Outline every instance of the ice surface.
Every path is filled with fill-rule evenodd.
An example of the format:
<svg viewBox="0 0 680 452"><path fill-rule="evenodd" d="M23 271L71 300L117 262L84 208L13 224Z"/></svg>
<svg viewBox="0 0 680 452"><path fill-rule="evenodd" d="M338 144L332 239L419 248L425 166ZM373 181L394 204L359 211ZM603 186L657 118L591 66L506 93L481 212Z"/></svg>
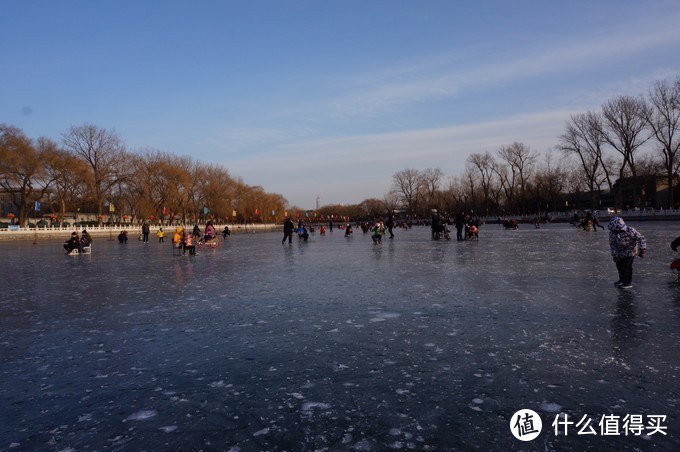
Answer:
<svg viewBox="0 0 680 452"><path fill-rule="evenodd" d="M668 245L680 232L677 222L630 223L648 238L648 254L634 264L634 290L615 289L616 270L608 254L607 233L582 233L567 225L526 226L506 231L495 225L483 225L478 242L431 241L428 228L395 231L396 238L377 246L361 232L346 240L340 231L281 246L282 233L235 234L217 250L201 250L198 256L172 256L171 244L129 242L126 246L97 236L92 256L64 256L60 241L0 243L3 271L0 281L0 402L0 450L373 450L396 449L439 450L557 449L566 450L680 449L680 355L680 288L668 266L676 254ZM555 436L550 425L555 416L599 416L606 414L667 414L668 436ZM525 407L541 413L545 431L529 446L516 440L507 427L513 413Z"/></svg>

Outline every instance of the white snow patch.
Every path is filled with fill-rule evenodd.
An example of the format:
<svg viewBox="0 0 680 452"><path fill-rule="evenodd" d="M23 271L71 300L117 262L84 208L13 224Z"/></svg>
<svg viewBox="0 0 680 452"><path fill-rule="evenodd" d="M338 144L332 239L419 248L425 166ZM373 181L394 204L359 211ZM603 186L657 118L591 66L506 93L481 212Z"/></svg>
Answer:
<svg viewBox="0 0 680 452"><path fill-rule="evenodd" d="M142 421L147 420L156 416L159 413L155 410L143 410L132 414L125 419L125 421L131 420L134 421Z"/></svg>
<svg viewBox="0 0 680 452"><path fill-rule="evenodd" d="M563 407L560 405L556 403L544 403L540 405L540 409L545 412L550 413L557 413L561 412Z"/></svg>
<svg viewBox="0 0 680 452"><path fill-rule="evenodd" d="M400 317L400 313L386 312L377 312L372 314L375 316L368 321L372 322L381 322L386 320Z"/></svg>
<svg viewBox="0 0 680 452"><path fill-rule="evenodd" d="M86 413L85 415L79 416L78 421L79 422L91 421L93 418L93 414L91 413Z"/></svg>
<svg viewBox="0 0 680 452"><path fill-rule="evenodd" d="M310 411L315 408L320 408L318 409L326 410L331 408L331 404L327 403L319 402L306 402L301 407L302 411Z"/></svg>

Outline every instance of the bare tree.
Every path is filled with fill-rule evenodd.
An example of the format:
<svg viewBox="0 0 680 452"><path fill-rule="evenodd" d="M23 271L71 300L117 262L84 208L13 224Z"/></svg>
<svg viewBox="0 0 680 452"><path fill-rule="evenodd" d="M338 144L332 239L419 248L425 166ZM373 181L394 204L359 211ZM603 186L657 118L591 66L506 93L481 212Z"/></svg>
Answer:
<svg viewBox="0 0 680 452"><path fill-rule="evenodd" d="M394 214L400 207L399 197L395 190L391 190L384 195L383 201L388 214L394 215Z"/></svg>
<svg viewBox="0 0 680 452"><path fill-rule="evenodd" d="M429 208L433 208L437 207L438 200L435 197L444 174L440 168L427 168L420 173L421 177L421 186L427 203Z"/></svg>
<svg viewBox="0 0 680 452"><path fill-rule="evenodd" d="M18 128L11 126L0 124L0 186L12 196L12 201L17 209L17 218L20 226L25 226L29 213L34 201L39 200L46 187L44 178L45 174L40 154L31 140Z"/></svg>
<svg viewBox="0 0 680 452"><path fill-rule="evenodd" d="M363 211L363 215L370 220L376 218L384 218L386 213L386 209L383 200L378 199L374 198L370 198L362 201L359 205Z"/></svg>
<svg viewBox="0 0 680 452"><path fill-rule="evenodd" d="M419 171L415 169L406 169L393 174L393 189L398 194L407 210L409 217L412 218L417 209L420 195L421 185L421 176Z"/></svg>
<svg viewBox="0 0 680 452"><path fill-rule="evenodd" d="M465 208L464 188L463 177L452 176L448 176L448 185L444 193L445 197L450 200L451 205L450 208L451 212L455 212Z"/></svg>
<svg viewBox="0 0 680 452"><path fill-rule="evenodd" d="M527 186L533 166L536 161L536 153L527 146L519 142L515 142L509 146L502 147L498 152L499 156L511 168L513 190L517 183L519 183L519 194L522 214L526 214L526 205L525 207Z"/></svg>
<svg viewBox="0 0 680 452"><path fill-rule="evenodd" d="M231 214L232 208L234 181L226 169L215 165L204 165L202 172L203 176L200 187L205 204L212 216L220 214L226 217ZM277 209L276 203L271 199L263 200L263 210L266 209L268 214Z"/></svg>
<svg viewBox="0 0 680 452"><path fill-rule="evenodd" d="M662 155L663 167L667 181L668 191L667 208L674 208L674 187L680 162L678 156L680 149L680 76L672 85L664 80L656 82L649 94L650 108L645 110L647 123L652 131L654 137L660 144L660 151Z"/></svg>
<svg viewBox="0 0 680 452"><path fill-rule="evenodd" d="M72 126L61 136L65 149L81 157L89 166L92 176L92 187L97 207L98 218L102 218L104 201L107 194L111 187L118 183L121 176L117 166L120 162L124 161L124 150L121 138L114 132L88 124L80 126Z"/></svg>
<svg viewBox="0 0 680 452"><path fill-rule="evenodd" d="M605 103L602 108L604 121L604 140L621 154L623 158L619 173L619 179L625 177L627 167L631 176L636 177L635 151L643 145L651 136L647 130L648 107L642 98L635 98L628 96L620 96Z"/></svg>
<svg viewBox="0 0 680 452"><path fill-rule="evenodd" d="M565 190L567 182L568 172L565 168L563 160L555 162L553 153L547 152L543 163L539 168L536 176L537 184L540 184L542 196L546 198L548 205L546 205L546 210L557 211L559 202L562 194Z"/></svg>
<svg viewBox="0 0 680 452"><path fill-rule="evenodd" d="M83 199L87 191L87 186L89 186L87 179L88 173L86 164L78 157L66 151L59 148L55 142L47 139L38 139L38 147L42 149L41 155L44 163L47 176L51 180L50 187L55 198L56 206L55 210L60 223L64 221L67 209L75 210L74 207L79 201Z"/></svg>
<svg viewBox="0 0 680 452"><path fill-rule="evenodd" d="M580 175L583 179L584 183L591 195L591 208L595 209L597 205L597 195L603 182L609 178L604 164L602 147L606 140L602 130L601 123L597 114L590 111L584 114L572 115L566 126L566 131L559 137L560 143L559 147L565 154L574 156L579 163Z"/></svg>
<svg viewBox="0 0 680 452"><path fill-rule="evenodd" d="M496 162L492 155L487 150L484 154L474 153L469 156L467 162L472 168L474 168L479 176L479 182L483 192L485 215L489 215L490 202L493 176L496 172Z"/></svg>

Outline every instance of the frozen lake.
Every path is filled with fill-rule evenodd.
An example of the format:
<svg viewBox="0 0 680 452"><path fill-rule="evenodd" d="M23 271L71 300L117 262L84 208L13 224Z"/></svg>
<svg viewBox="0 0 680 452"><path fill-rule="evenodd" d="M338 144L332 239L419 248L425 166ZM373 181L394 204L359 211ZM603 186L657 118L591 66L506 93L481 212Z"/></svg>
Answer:
<svg viewBox="0 0 680 452"><path fill-rule="evenodd" d="M508 450L680 450L680 288L668 267L675 254L668 245L680 232L678 222L631 222L648 240L648 255L634 262L634 290L615 289L616 269L609 255L607 232L583 233L568 225L521 226L519 230L504 230L497 225L482 225L479 242L431 241L426 227L395 231L396 238L376 247L360 230L347 240L340 231L281 246L282 233L234 234L220 248L185 257L172 256L170 244L131 242L125 245L96 236L92 256L65 256L60 241L0 243L3 271L0 281L0 404L0 450ZM663 434L646 428L641 434L603 434L599 423L605 414L623 422L624 416L642 415L645 426L657 415L665 415ZM540 414L544 431L528 444L514 438L509 425L515 411L527 408ZM557 416L575 422L590 417L596 435L577 434L576 426L557 436L551 424Z"/></svg>

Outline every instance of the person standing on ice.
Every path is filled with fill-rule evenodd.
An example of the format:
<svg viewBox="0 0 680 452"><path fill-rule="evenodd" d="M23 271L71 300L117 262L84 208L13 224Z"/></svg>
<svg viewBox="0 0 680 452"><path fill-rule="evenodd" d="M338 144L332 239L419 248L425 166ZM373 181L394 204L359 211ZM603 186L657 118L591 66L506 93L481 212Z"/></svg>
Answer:
<svg viewBox="0 0 680 452"><path fill-rule="evenodd" d="M394 238L393 230L394 224L394 216L391 211L388 210L387 215L387 220L386 225L389 236L390 239Z"/></svg>
<svg viewBox="0 0 680 452"><path fill-rule="evenodd" d="M619 217L613 217L608 224L610 251L617 268L619 276L619 280L615 284L615 286L626 289L632 288L633 262L635 255L644 258L646 247L646 240L644 236L635 229L626 225L623 219Z"/></svg>
<svg viewBox="0 0 680 452"><path fill-rule="evenodd" d="M597 232L597 226L604 230L604 227L600 225L598 218L590 211L588 211L584 220L584 222L586 226L586 228L589 221L591 222L592 227L595 232Z"/></svg>
<svg viewBox="0 0 680 452"><path fill-rule="evenodd" d="M455 214L454 219L456 230L457 241L463 241L464 237L463 232L466 224L465 213L463 210L461 210Z"/></svg>
<svg viewBox="0 0 680 452"><path fill-rule="evenodd" d="M288 239L289 244L292 243L292 236L295 229L294 223L292 221L290 217L287 217L284 223L284 236L281 244L285 244L286 239Z"/></svg>
<svg viewBox="0 0 680 452"><path fill-rule="evenodd" d="M150 231L150 227L148 222L144 221L142 227L142 240L144 243L148 243Z"/></svg>

